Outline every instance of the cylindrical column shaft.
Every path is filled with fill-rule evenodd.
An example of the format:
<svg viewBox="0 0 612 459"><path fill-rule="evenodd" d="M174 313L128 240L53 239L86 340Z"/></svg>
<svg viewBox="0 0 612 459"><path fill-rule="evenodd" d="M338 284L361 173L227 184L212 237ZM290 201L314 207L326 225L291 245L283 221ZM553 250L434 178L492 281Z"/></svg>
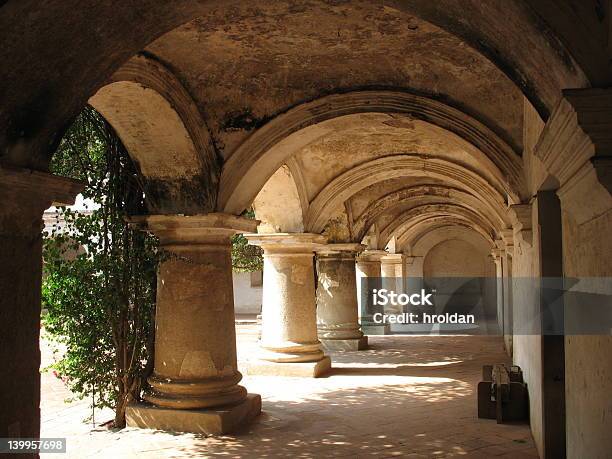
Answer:
<svg viewBox="0 0 612 459"><path fill-rule="evenodd" d="M402 271L403 258L402 254L389 254L381 258L381 266L382 288L391 291L398 293L398 294L402 292L403 285L402 282ZM390 302L385 308L385 312L388 314L399 314L403 312L401 305Z"/></svg>
<svg viewBox="0 0 612 459"><path fill-rule="evenodd" d="M262 328L260 344L261 351L259 356L260 360L280 364L317 363L326 359L317 336L315 300L315 284L313 258L315 249L326 241L324 237L316 234L300 233L276 233L274 234L248 234L247 238L251 244L261 246L264 251L264 265L262 311ZM260 365L252 371L261 374L289 374L286 369L269 370L280 367ZM309 372L302 372L304 376ZM316 372L311 376L317 376Z"/></svg>
<svg viewBox="0 0 612 459"><path fill-rule="evenodd" d="M364 248L359 244L329 244L317 253L317 289L316 293L317 305L317 326L319 338L326 349L333 350L353 350L364 349L367 345L367 341L360 329L358 317L355 258L357 253Z"/></svg>
<svg viewBox="0 0 612 459"><path fill-rule="evenodd" d="M245 388L237 384L243 378L237 368L232 277L230 237L238 231L251 231L257 222L222 214L210 214L202 216L149 216L144 219L148 229L159 236L161 248L166 252L158 272L155 344L155 371L149 382L153 389L144 396L146 400L158 406L183 409L207 408L241 402L247 397Z"/></svg>
<svg viewBox="0 0 612 459"><path fill-rule="evenodd" d="M0 380L0 437L24 438L39 438L40 432L40 351L39 345L41 302L42 243L43 213L54 201L69 204L74 203L74 197L84 187L79 182L36 171L0 166L0 359L4 376ZM38 457L38 454L27 455L22 457Z"/></svg>
<svg viewBox="0 0 612 459"><path fill-rule="evenodd" d="M356 265L359 314L362 332L367 335L389 334L389 324L379 324L373 322L373 315L377 313L384 313L382 306L374 305L371 298L372 290L376 288L381 288L381 258L388 253L382 250L366 250L357 257Z"/></svg>

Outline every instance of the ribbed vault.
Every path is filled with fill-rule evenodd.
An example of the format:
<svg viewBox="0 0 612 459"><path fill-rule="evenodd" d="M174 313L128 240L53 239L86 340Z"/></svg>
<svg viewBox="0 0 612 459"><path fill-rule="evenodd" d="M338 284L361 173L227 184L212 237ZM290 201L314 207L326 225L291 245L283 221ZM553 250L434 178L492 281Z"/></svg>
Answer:
<svg viewBox="0 0 612 459"><path fill-rule="evenodd" d="M290 158L335 134L346 132L346 139L335 139L337 143L350 141L351 128L355 125L376 125L380 132L374 133L381 141L385 138L402 137L396 133L403 131L408 140L402 143L398 139L393 148L409 152L421 151L432 155L446 153L456 157L461 156L466 165L474 168L479 167L489 175L500 193L509 195L517 202L525 193L520 157L494 133L476 120L449 106L432 99L405 92L383 91L360 91L330 96L297 107L269 122L249 137L232 155L224 166L219 197L219 208L227 212L240 212L247 207L271 175ZM419 134L421 139L433 139L429 142L410 139L409 132ZM336 158L328 158L331 163ZM375 115L382 113L389 116Z"/></svg>

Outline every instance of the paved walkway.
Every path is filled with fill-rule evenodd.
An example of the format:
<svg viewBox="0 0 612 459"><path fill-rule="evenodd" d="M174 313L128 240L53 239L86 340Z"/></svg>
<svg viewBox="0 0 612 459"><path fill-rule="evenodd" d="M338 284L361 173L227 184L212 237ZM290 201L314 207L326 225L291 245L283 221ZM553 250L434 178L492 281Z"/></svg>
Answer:
<svg viewBox="0 0 612 459"><path fill-rule="evenodd" d="M99 427L95 429L81 421L90 414L86 401L66 404L62 401L68 394L59 380L48 374L43 376L42 401L42 437L68 437L68 457L124 458L205 457L252 458L289 457L298 458L349 457L383 457L432 458L452 457L489 458L501 457L517 459L538 457L527 425L499 425L493 420L481 420L476 417L475 387L480 378L482 364L508 361L501 349L501 338L485 336L387 336L370 338L371 350L332 354L334 370L326 378L314 379L245 376L243 383L252 392L262 394L264 412L256 422L242 432L219 438L134 429L126 429L116 432ZM237 325L239 357L241 361L251 358L256 348L257 330L254 324ZM112 412L96 414L98 421L112 419ZM50 353L44 348L43 360L49 361Z"/></svg>

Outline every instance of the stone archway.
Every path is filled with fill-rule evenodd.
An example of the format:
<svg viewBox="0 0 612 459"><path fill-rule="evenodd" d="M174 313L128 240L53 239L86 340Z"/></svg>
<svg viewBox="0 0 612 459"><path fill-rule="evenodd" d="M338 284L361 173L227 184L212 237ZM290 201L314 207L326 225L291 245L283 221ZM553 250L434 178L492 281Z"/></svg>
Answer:
<svg viewBox="0 0 612 459"><path fill-rule="evenodd" d="M132 59L113 75L110 82L89 99L89 103L105 117L118 133L144 178L148 202L151 209L161 213L175 212L180 209L184 212L200 212L214 209L219 177L219 162L206 125L190 95L174 75L158 62L140 54Z"/></svg>
<svg viewBox="0 0 612 459"><path fill-rule="evenodd" d="M330 96L297 107L279 116L259 129L242 144L226 163L222 174L219 201L220 209L230 212L237 212L248 205L269 176L295 152L329 132L325 122L337 118L360 113L383 113L403 115L432 124L452 133L481 152L482 159L489 162L488 168L496 172L501 188L517 202L525 194L520 161L510 147L484 125L455 109L436 100L404 92L384 91L361 91Z"/></svg>

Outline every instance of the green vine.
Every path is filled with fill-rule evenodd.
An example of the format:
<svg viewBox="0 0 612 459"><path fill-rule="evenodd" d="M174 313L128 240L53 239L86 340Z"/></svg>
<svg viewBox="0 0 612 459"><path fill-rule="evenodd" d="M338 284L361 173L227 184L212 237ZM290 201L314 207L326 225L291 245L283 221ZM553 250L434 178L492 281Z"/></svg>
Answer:
<svg viewBox="0 0 612 459"><path fill-rule="evenodd" d="M139 398L145 379L152 369L153 329L155 301L156 269L158 258L157 239L130 227L126 222L126 216L146 213L144 194L134 165L112 127L93 108L86 108L76 119L65 135L52 161L51 169L53 173L85 181L87 186L82 196L94 204L83 212L59 207L56 216L56 222L46 236L44 247L44 273L42 301L47 312L43 319L45 333L63 349L60 358L53 366L57 376L62 378L77 398L94 397L92 408L110 407L115 410L114 427L123 427L125 423L125 409L130 400Z"/></svg>

